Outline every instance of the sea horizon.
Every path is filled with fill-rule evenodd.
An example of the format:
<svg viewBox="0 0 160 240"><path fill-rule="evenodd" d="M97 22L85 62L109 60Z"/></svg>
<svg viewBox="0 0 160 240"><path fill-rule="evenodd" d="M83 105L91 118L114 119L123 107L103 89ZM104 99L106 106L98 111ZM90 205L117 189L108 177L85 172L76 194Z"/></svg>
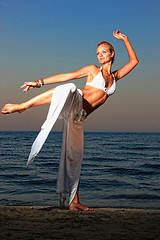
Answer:
<svg viewBox="0 0 160 240"><path fill-rule="evenodd" d="M80 185L80 199L85 205L101 208L131 208L160 209L160 189L159 185L160 167L160 133L120 132L89 132L84 132L84 159L83 157ZM0 138L1 142L0 151L0 204L5 205L50 206L59 207L59 197L56 193L56 185L61 145L62 135L62 131L52 131L49 136L42 149L29 168L26 168L26 165L31 146L39 131L0 131Z"/></svg>

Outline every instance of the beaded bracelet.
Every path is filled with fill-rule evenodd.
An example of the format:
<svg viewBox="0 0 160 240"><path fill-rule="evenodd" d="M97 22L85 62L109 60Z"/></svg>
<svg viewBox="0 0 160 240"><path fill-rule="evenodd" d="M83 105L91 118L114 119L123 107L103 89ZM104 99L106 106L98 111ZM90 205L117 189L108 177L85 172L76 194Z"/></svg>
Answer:
<svg viewBox="0 0 160 240"><path fill-rule="evenodd" d="M42 87L44 84L44 79L40 79L39 81L40 81Z"/></svg>
<svg viewBox="0 0 160 240"><path fill-rule="evenodd" d="M34 81L37 83L37 86L35 87L39 88L43 86L44 84L44 79L42 79Z"/></svg>

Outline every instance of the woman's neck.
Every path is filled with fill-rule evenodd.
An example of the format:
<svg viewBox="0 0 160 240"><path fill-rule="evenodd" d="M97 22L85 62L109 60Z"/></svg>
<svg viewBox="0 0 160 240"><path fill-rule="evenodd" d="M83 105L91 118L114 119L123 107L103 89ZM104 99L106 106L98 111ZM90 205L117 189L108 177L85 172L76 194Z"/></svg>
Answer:
<svg viewBox="0 0 160 240"><path fill-rule="evenodd" d="M111 74L111 69L112 65L111 62L107 62L109 63L102 64L102 66L101 66L103 71L109 73L107 74Z"/></svg>

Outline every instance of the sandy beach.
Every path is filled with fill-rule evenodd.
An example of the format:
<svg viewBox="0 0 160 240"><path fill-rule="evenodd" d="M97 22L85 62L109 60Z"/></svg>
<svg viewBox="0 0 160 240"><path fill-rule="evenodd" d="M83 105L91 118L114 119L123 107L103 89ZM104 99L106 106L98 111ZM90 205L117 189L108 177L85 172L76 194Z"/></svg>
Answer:
<svg viewBox="0 0 160 240"><path fill-rule="evenodd" d="M77 240L86 239L95 239L99 240L110 239L121 239L125 240L135 239L156 240L160 239L160 210L125 209L98 208L93 211L70 211L68 210L49 207L11 206L0 206L0 239L5 240L40 240L45 239L49 240L54 239L73 239Z"/></svg>

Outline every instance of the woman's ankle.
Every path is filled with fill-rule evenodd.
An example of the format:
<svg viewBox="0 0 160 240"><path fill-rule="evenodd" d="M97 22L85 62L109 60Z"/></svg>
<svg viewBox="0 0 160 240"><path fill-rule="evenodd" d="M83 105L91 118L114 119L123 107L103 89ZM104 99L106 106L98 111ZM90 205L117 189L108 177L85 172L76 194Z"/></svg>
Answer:
<svg viewBox="0 0 160 240"><path fill-rule="evenodd" d="M26 103L20 103L22 104L17 104L17 111L20 113L26 110L27 108L28 110L28 107Z"/></svg>

